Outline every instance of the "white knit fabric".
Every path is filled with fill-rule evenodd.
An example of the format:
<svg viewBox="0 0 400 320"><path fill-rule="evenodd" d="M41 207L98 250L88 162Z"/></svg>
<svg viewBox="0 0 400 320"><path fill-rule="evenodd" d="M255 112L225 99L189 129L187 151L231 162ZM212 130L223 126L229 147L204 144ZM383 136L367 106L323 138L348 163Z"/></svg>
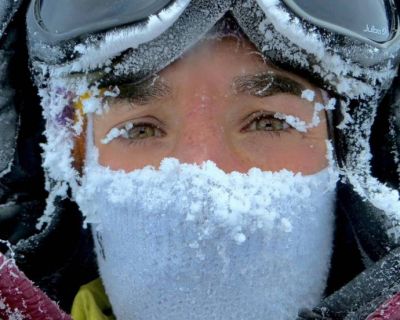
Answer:
<svg viewBox="0 0 400 320"><path fill-rule="evenodd" d="M303 176L285 170L273 173L252 169L246 174L235 173L226 174L209 161L200 166L179 163L177 159L165 159L158 170L150 167L128 173L121 171L112 171L92 161L87 165L82 185L75 196L88 222L92 223L101 276L117 319L152 320L211 319L294 319L300 307L313 307L319 301L326 284L331 256L336 173L328 168L315 175Z"/></svg>

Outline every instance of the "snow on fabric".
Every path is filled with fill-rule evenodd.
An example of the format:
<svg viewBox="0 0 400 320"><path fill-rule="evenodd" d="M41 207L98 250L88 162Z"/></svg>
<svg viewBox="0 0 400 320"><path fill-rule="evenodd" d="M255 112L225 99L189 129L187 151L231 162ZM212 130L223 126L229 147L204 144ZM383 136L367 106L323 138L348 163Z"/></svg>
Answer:
<svg viewBox="0 0 400 320"><path fill-rule="evenodd" d="M15 33L10 30L7 36L8 40L3 42L3 44L0 49L0 133L0 178L4 176L11 171L12 164L15 150L17 133L19 123L14 99L16 94L10 82L9 76L11 71L12 60L15 55L15 49L13 45L13 40L15 37ZM7 24L13 10L12 8L12 4L5 1L2 5L0 2L0 40L2 37L2 23Z"/></svg>
<svg viewBox="0 0 400 320"><path fill-rule="evenodd" d="M0 2L0 39L1 39L7 27L14 15L18 9L22 2L21 0L3 0L1 1Z"/></svg>
<svg viewBox="0 0 400 320"><path fill-rule="evenodd" d="M255 168L244 174L236 172L226 174L210 161L201 165L181 164L177 159L165 159L158 169L148 167L131 172L113 171L100 165L92 158L86 166L81 186L77 190L75 198L88 222L94 224L94 232L101 275L117 318L154 319L262 319L266 314L275 319L294 319L300 307L312 307L320 300L326 283L332 246L335 193L337 174L331 167L311 176L304 176L284 170L277 172L264 172Z"/></svg>
<svg viewBox="0 0 400 320"><path fill-rule="evenodd" d="M160 12L159 14L150 16L145 28L141 27L133 27L123 31L124 32L113 31L108 34L102 42L94 46L86 46L82 44L76 47L76 51L82 55L80 59L75 63L71 71L81 71L90 68L97 67L104 64L105 61L110 61L110 60L129 48L135 48L141 44L150 41L158 36L171 26L182 13L188 4L190 0L177 0L167 9Z"/></svg>
<svg viewBox="0 0 400 320"><path fill-rule="evenodd" d="M0 254L0 319L10 319L15 320L20 319L24 319L28 320L33 319L48 319L71 320L71 317L62 311L61 310L56 303L49 298L27 278L25 274L19 270L15 263L14 259L10 259Z"/></svg>
<svg viewBox="0 0 400 320"><path fill-rule="evenodd" d="M275 0L257 0L257 2L262 9L266 17L259 26L260 30L268 40L262 50L267 52L280 47L280 52L283 57L317 73L326 81L335 87L337 93L345 95L351 99L355 99L366 98L375 94L374 85L378 82L384 83L395 76L396 72L395 68L389 63L387 67L382 70L374 70L374 68L368 68L362 67L350 60L348 60L335 53L335 48L328 45L326 40L313 30L309 30L304 26L299 18L292 18L288 11L282 6L281 1ZM310 64L310 56L317 60L319 63ZM368 78L367 82L359 79L366 74ZM352 50L351 46L349 46L349 54Z"/></svg>

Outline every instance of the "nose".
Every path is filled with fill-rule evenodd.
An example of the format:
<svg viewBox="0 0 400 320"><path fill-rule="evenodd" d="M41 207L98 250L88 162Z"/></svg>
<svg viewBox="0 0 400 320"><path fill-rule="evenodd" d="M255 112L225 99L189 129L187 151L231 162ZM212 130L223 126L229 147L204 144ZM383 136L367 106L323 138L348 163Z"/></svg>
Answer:
<svg viewBox="0 0 400 320"><path fill-rule="evenodd" d="M235 151L234 145L231 140L232 135L226 130L223 121L218 121L223 118L218 115L218 106L205 103L203 100L199 105L193 106L184 118L180 126L181 129L177 135L174 147L170 156L179 159L181 163L201 164L208 160L212 161L221 169L226 172L238 171L243 172L249 169L244 165L239 153Z"/></svg>

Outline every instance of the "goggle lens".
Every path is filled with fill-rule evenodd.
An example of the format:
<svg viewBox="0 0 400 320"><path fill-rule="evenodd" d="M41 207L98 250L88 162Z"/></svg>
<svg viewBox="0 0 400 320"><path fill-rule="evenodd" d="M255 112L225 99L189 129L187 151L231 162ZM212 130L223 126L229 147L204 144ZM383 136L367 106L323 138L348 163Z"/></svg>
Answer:
<svg viewBox="0 0 400 320"><path fill-rule="evenodd" d="M65 35L66 39L70 38L90 32L99 31L125 24L143 20L158 12L169 4L172 0L38 0L36 3L35 12L36 18L43 29L50 33L54 34Z"/></svg>
<svg viewBox="0 0 400 320"><path fill-rule="evenodd" d="M349 35L353 34L355 36L368 39L378 43L382 43L390 41L393 37L394 29L395 15L394 10L387 1L383 0L284 0L287 6L294 11L301 17L308 20L314 24L336 32L343 33Z"/></svg>

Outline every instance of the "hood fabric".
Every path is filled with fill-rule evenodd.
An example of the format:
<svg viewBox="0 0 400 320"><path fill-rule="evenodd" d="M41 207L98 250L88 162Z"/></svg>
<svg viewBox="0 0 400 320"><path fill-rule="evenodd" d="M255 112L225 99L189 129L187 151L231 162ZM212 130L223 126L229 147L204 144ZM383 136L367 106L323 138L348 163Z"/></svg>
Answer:
<svg viewBox="0 0 400 320"><path fill-rule="evenodd" d="M4 34L12 18L20 6L22 1L12 1L6 0L0 3L0 42L4 42L0 49L0 133L0 178L10 171L15 149L18 124L18 118L15 103L15 91L11 83L10 75L14 61L16 42L17 38L16 31L9 27L7 37Z"/></svg>

